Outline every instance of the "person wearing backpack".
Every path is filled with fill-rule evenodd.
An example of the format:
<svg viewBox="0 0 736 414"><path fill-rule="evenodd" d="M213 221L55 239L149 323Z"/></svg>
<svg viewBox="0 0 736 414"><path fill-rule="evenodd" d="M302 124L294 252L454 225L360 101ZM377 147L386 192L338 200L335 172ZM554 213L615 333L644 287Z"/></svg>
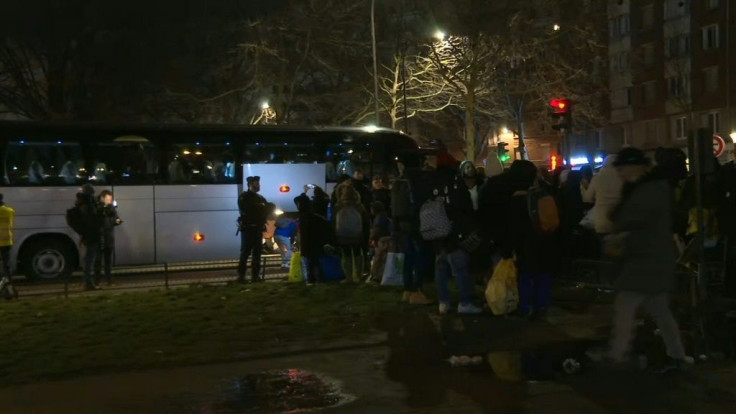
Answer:
<svg viewBox="0 0 736 414"><path fill-rule="evenodd" d="M413 154L404 154L397 159L397 169L399 174L392 184L390 197L391 203L393 242L399 253L404 253L403 276L404 290L401 301L414 305L425 305L433 303L422 291L425 274L431 267L425 263L431 262L432 253L425 255L430 260L424 261L424 247L419 232L419 211L424 200L429 198L432 190L426 190L428 186L436 185L433 172L420 170L422 163L420 157Z"/></svg>
<svg viewBox="0 0 736 414"><path fill-rule="evenodd" d="M552 281L552 273L555 268L558 257L556 253L557 238L556 233L559 226L559 215L554 197L538 182L538 173L535 164L525 160L517 160L512 164L509 174L513 192L509 206L508 214L510 225L508 237L510 241L506 244L514 250L505 252L504 258L511 258L515 253L518 272L519 290L519 315L526 316L543 317L550 305Z"/></svg>
<svg viewBox="0 0 736 414"><path fill-rule="evenodd" d="M336 192L337 202L334 213L335 221L335 231L337 242L345 256L344 266L348 281L354 281L362 276L363 264L364 260L363 255L369 235L370 219L367 211L361 202L360 194L348 181L337 187Z"/></svg>
<svg viewBox="0 0 736 414"><path fill-rule="evenodd" d="M77 195L75 205L73 208L67 211L67 222L73 230L79 234L81 239L81 245L85 247L83 276L85 290L95 290L99 288L95 282L93 275L94 266L101 249L102 243L102 211L101 206L94 194L94 189L90 184L86 184Z"/></svg>
<svg viewBox="0 0 736 414"><path fill-rule="evenodd" d="M304 261L306 262L306 281L308 285L312 285L318 282L324 282L326 278L319 259L325 254L325 246L336 244L334 229L330 222L323 215L313 212L313 201L304 193L294 199L296 205L299 212L298 231L298 237L300 252Z"/></svg>

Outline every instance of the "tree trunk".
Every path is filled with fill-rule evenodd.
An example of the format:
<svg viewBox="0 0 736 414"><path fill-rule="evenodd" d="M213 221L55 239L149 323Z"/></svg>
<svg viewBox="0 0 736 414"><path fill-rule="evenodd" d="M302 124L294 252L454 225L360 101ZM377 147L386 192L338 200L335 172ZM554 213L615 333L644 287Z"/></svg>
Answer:
<svg viewBox="0 0 736 414"><path fill-rule="evenodd" d="M519 105L517 116L518 140L518 147L520 155L523 160L528 160L529 158L528 152L526 146L525 139L526 135L524 117L524 107L523 102Z"/></svg>
<svg viewBox="0 0 736 414"><path fill-rule="evenodd" d="M472 90L468 92L466 99L465 118L465 132L466 154L466 159L475 163L476 156L475 151L475 96Z"/></svg>
<svg viewBox="0 0 736 414"><path fill-rule="evenodd" d="M526 147L525 138L525 123L522 117L517 121L518 127L517 125L518 131L518 149L522 159L527 160L529 159L528 152Z"/></svg>

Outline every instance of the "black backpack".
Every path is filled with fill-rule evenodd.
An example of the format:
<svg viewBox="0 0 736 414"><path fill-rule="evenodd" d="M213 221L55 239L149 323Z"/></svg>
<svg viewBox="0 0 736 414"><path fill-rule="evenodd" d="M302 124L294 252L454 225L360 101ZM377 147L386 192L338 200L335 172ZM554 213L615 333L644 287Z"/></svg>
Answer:
<svg viewBox="0 0 736 414"><path fill-rule="evenodd" d="M91 235L95 232L100 230L101 225L101 221L97 215L97 206L93 204L80 204L68 209L66 213L66 221L69 227L81 236Z"/></svg>
<svg viewBox="0 0 736 414"><path fill-rule="evenodd" d="M68 226L78 234L81 235L85 232L84 215L79 205L74 206L66 211L66 221Z"/></svg>

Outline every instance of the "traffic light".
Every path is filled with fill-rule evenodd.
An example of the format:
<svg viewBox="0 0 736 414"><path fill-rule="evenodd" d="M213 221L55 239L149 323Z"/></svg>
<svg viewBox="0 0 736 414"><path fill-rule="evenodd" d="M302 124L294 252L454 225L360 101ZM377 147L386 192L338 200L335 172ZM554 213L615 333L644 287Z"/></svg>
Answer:
<svg viewBox="0 0 736 414"><path fill-rule="evenodd" d="M505 163L510 160L510 156L507 151L505 147L509 144L504 142L499 142L497 145L497 151L499 160L503 163Z"/></svg>
<svg viewBox="0 0 736 414"><path fill-rule="evenodd" d="M561 163L561 157L558 155L552 155L550 158L550 171L552 171L556 170Z"/></svg>
<svg viewBox="0 0 736 414"><path fill-rule="evenodd" d="M550 117L551 116L555 122L552 126L553 129L558 130L570 130L572 126L572 102L568 99L552 99L548 102L551 109Z"/></svg>

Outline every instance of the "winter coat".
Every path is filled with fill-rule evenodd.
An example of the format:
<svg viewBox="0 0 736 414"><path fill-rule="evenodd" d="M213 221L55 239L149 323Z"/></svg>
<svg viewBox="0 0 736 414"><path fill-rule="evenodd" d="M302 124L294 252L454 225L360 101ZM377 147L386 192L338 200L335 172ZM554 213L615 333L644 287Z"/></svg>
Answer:
<svg viewBox="0 0 736 414"><path fill-rule="evenodd" d="M373 189L371 198L373 202L381 202L386 210L389 217L391 214L390 209L391 205L391 201L390 197L391 193L389 189L385 188L379 189Z"/></svg>
<svg viewBox="0 0 736 414"><path fill-rule="evenodd" d="M453 224L453 230L459 238L464 238L477 231L479 227L479 210L475 210L472 201L470 192L463 178L457 177L449 189L449 200L447 204L447 210L448 216ZM475 187L480 199L480 187L477 183Z"/></svg>
<svg viewBox="0 0 736 414"><path fill-rule="evenodd" d="M511 198L513 193L511 181L507 172L490 178L485 183L480 190L479 197L480 225L480 229L484 237L492 240L504 256L508 258L512 256L513 247L511 244L510 236L511 232L510 221L507 216L510 209Z"/></svg>
<svg viewBox="0 0 736 414"><path fill-rule="evenodd" d="M504 241L504 245L511 245L516 256L518 272L540 274L552 274L559 259L557 252L557 237L555 233L548 234L539 232L535 227L529 214L527 191L518 191L512 196L508 205L509 210L506 216L509 220L510 240Z"/></svg>
<svg viewBox="0 0 736 414"><path fill-rule="evenodd" d="M614 236L621 238L621 257L619 258L620 272L614 288L623 291L630 291L654 294L670 291L674 286L674 275L676 264L677 250L673 237L672 219L671 190L666 180L650 175L643 178L637 183L627 187L625 196L614 214L613 230Z"/></svg>
<svg viewBox="0 0 736 414"><path fill-rule="evenodd" d="M589 186L583 195L583 201L586 203L595 203L594 215L595 231L602 234L609 233L613 230L613 223L611 220L611 215L620 201L622 188L623 184L613 164L615 160L615 156L611 155L606 158L604 165L601 169L598 174L593 177Z"/></svg>
<svg viewBox="0 0 736 414"><path fill-rule="evenodd" d="M119 218L116 207L111 206L102 206L101 209L102 231L103 241L105 245L109 247L113 247L115 242L114 233L114 228L120 224L116 223Z"/></svg>
<svg viewBox="0 0 736 414"><path fill-rule="evenodd" d="M264 228L269 213L266 200L263 196L255 192L249 190L244 192L239 196L238 203L240 214L241 225L246 228L255 228L260 229Z"/></svg>
<svg viewBox="0 0 736 414"><path fill-rule="evenodd" d="M316 257L324 253L324 245L336 245L336 240L334 231L329 221L325 218L319 215L307 211L300 214L299 222L300 250L303 257Z"/></svg>

